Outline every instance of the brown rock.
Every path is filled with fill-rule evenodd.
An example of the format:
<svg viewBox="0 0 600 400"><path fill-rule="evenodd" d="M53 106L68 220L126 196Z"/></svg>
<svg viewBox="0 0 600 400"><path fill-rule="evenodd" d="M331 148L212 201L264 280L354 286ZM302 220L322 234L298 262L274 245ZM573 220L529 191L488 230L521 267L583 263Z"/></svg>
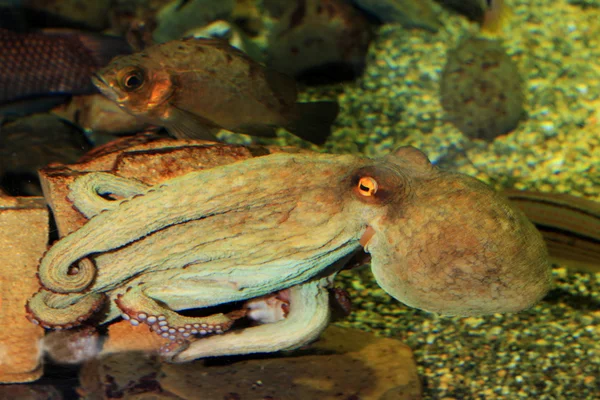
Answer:
<svg viewBox="0 0 600 400"><path fill-rule="evenodd" d="M102 354L118 353L136 351L151 353L156 352L162 345L167 344L169 340L162 337L149 331L148 327L144 325L137 326L133 326L127 321L121 321L110 325L108 337L102 349Z"/></svg>
<svg viewBox="0 0 600 400"><path fill-rule="evenodd" d="M372 334L360 331L330 326L318 342L306 349L295 351L283 356L265 358L241 357L227 363L220 359L182 364L161 363L138 353L125 353L110 355L92 365L87 364L82 381L85 394L102 393L101 398L108 399L117 398L115 394L129 399L131 394L152 394L162 398L197 399L200 392L205 399L276 399L280 400L307 399L387 399L421 399L421 389L415 365L410 348L395 339L379 338Z"/></svg>
<svg viewBox="0 0 600 400"><path fill-rule="evenodd" d="M0 246L3 250L0 254L0 327L0 381L5 383L34 381L42 375L43 369L40 360L39 342L45 333L42 328L31 323L25 317L25 305L28 298L39 289L39 285L36 274L39 260L46 250L48 239L48 212L43 198L20 198L0 197Z"/></svg>
<svg viewBox="0 0 600 400"><path fill-rule="evenodd" d="M509 132L515 128L524 115L524 104L523 81L516 64L507 53L500 41L481 37L468 37L460 42L457 48L449 50L446 64L442 73L440 87L441 103L446 113L446 117L463 133L470 138L492 141L497 137Z"/></svg>
<svg viewBox="0 0 600 400"><path fill-rule="evenodd" d="M268 39L268 50L267 65L288 75L301 78L312 74L325 73L324 67L330 67L339 73L352 72L356 77L364 68L366 54L371 37L370 27L365 17L347 2L340 0L307 0L303 1L273 2L269 9L271 15L276 17L276 24Z"/></svg>

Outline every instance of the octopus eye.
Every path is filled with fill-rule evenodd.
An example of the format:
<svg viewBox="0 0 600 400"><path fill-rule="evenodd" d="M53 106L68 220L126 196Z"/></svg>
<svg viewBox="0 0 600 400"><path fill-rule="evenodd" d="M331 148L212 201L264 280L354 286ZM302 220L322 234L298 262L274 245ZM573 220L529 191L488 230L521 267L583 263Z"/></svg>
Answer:
<svg viewBox="0 0 600 400"><path fill-rule="evenodd" d="M361 177L357 185L358 192L363 196L367 197L371 197L375 195L377 191L378 187L377 181L370 177Z"/></svg>
<svg viewBox="0 0 600 400"><path fill-rule="evenodd" d="M142 71L138 70L132 70L123 76L121 82L122 86L125 91L133 91L139 88L143 85L144 81L144 75Z"/></svg>

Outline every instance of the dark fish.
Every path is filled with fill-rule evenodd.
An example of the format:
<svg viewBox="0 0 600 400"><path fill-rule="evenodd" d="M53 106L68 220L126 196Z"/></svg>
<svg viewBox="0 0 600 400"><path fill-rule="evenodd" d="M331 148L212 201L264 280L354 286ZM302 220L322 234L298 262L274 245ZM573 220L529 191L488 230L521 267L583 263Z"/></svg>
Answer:
<svg viewBox="0 0 600 400"><path fill-rule="evenodd" d="M124 39L112 36L64 30L49 30L31 33L19 33L0 28L0 118L13 115L18 116L50 108L71 95L93 93L97 92L90 79L92 73L109 62L115 55L129 53L130 49Z"/></svg>
<svg viewBox="0 0 600 400"><path fill-rule="evenodd" d="M276 127L282 127L304 139L322 145L330 133L330 127L338 112L338 103L330 101L298 103L296 85L293 79L264 67L239 50L232 47L224 40L187 38L153 46L133 55L118 57L96 74L93 80L102 93L118 104L125 110L151 124L165 127L173 135L180 138L214 139L214 133L221 129L258 136L274 137Z"/></svg>
<svg viewBox="0 0 600 400"><path fill-rule="evenodd" d="M567 266L580 270L592 272L600 272L600 203L567 194L556 194L527 191L508 190L504 193L513 205L521 209L525 214L536 226L543 236L551 256L559 261L564 261Z"/></svg>

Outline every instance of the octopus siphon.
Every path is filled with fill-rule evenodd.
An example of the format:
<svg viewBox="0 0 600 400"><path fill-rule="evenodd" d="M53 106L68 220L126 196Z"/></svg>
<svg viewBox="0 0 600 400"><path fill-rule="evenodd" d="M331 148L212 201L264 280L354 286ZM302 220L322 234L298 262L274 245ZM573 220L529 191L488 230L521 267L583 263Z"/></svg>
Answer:
<svg viewBox="0 0 600 400"><path fill-rule="evenodd" d="M359 251L369 252L374 278L386 292L407 305L439 314L468 316L524 310L543 297L550 287L550 267L542 237L520 211L510 207L505 199L477 179L435 168L420 150L404 146L376 160L352 155L277 153L189 173L153 186L104 172L83 174L70 185L69 197L75 208L89 218L85 225L56 242L43 257L38 270L42 288L26 305L30 320L52 330L76 327L94 316L102 324L121 317L136 325L144 324L172 342L162 352L173 361L181 362L203 357L296 349L316 339L330 321L329 289L337 272ZM242 307L230 312L211 311L214 306L251 302L255 310L285 307L260 324L231 329L249 308ZM208 312L192 316L179 311L196 308Z"/></svg>

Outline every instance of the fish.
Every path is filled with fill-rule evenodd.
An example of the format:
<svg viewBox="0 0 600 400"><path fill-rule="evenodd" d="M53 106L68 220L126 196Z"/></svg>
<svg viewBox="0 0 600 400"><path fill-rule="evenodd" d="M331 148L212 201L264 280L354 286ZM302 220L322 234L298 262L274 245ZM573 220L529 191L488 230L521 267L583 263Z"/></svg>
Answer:
<svg viewBox="0 0 600 400"><path fill-rule="evenodd" d="M16 117L47 110L67 100L72 95L97 93L97 89L91 82L90 77L93 72L106 64L116 55L131 52L129 45L121 37L61 29L50 29L33 32L17 32L0 28L0 120L9 117Z"/></svg>
<svg viewBox="0 0 600 400"><path fill-rule="evenodd" d="M532 191L504 190L504 194L514 206L520 208L542 234L552 259L572 269L587 272L600 272L600 203L587 199L567 194L544 193Z"/></svg>
<svg viewBox="0 0 600 400"><path fill-rule="evenodd" d="M297 88L294 80L255 61L243 52L231 46L225 40L191 37L155 45L131 55L117 57L109 64L94 74L92 81L102 93L125 110L151 124L164 127L176 138L215 140L215 133L221 129L263 137L276 137L276 127L282 127L301 138L316 144L324 144L331 131L331 125L337 116L339 107L336 101L297 102Z"/></svg>

